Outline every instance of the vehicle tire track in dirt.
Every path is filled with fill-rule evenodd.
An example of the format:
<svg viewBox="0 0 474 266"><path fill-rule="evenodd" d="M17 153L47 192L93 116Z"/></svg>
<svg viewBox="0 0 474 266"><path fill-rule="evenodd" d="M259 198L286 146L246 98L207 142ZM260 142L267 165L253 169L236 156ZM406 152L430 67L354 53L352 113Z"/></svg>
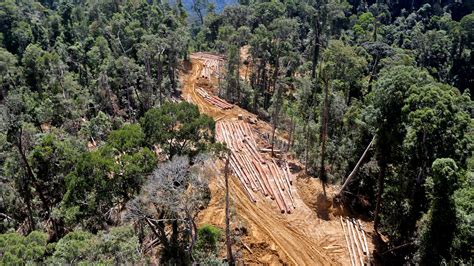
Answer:
<svg viewBox="0 0 474 266"><path fill-rule="evenodd" d="M263 253L251 254L245 250L243 260L245 264L273 264L308 265L338 265L351 263L347 256L338 249L333 251L327 249L328 244L332 246L336 242L344 241L343 233L338 231L339 222L331 221L323 221L317 217L316 213L303 202L294 185L292 189L297 207L292 214L281 214L275 202L261 195L257 195L257 203L251 202L236 177L231 175L230 182L230 192L232 204L237 216L231 219L241 221L248 231L248 236L243 236L242 243L244 240L248 244L254 244L257 250L259 244L266 243ZM232 120L236 118L238 114L255 117L256 116L236 106L229 110L222 110L208 103L195 92L196 82L203 68L202 61L195 59L191 59L192 67L191 71L181 76L183 87L182 93L183 99L194 102L202 112L216 119ZM223 228L225 219L224 206L223 162L217 161L213 171L214 176L210 179L211 201L206 209L199 215L199 224L210 223ZM333 236L335 231L337 235Z"/></svg>
<svg viewBox="0 0 474 266"><path fill-rule="evenodd" d="M327 258L329 257L317 248L317 244L307 240L305 236L303 236L291 225L291 221L281 223L284 218L291 220L291 215L279 214L275 205L269 207L265 205L274 205L264 201L269 200L261 197L260 196L259 203L255 204L248 200L246 195L241 186L235 178L231 178L231 191L235 196L235 203L238 215L251 224L251 230L256 229L260 233L265 234L279 247L291 264L298 265L328 265L337 263ZM283 219L277 216L284 216Z"/></svg>

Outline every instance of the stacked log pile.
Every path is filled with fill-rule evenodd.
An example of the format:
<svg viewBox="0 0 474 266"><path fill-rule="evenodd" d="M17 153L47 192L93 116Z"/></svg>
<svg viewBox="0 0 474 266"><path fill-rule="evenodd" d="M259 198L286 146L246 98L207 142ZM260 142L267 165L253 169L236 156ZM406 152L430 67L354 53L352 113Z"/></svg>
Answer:
<svg viewBox="0 0 474 266"><path fill-rule="evenodd" d="M203 61L203 68L201 74L204 77L210 79L212 75L213 76L217 76L219 75L220 65L220 60L212 59L208 59Z"/></svg>
<svg viewBox="0 0 474 266"><path fill-rule="evenodd" d="M219 108L225 110L230 109L234 106L231 104L230 104L224 100L223 100L216 96L209 94L208 92L201 88L199 88L196 90L199 95L204 98L204 100L213 105Z"/></svg>
<svg viewBox="0 0 474 266"><path fill-rule="evenodd" d="M222 63L223 65L224 57L217 55L208 53L198 52L193 54L192 53L191 58L193 58L198 59L203 61L203 68L201 72L201 76L205 78L210 79L213 75L218 77L220 70Z"/></svg>
<svg viewBox="0 0 474 266"><path fill-rule="evenodd" d="M216 140L220 142L226 143L231 152L230 155L230 164L233 171L241 182L250 200L256 203L255 193L261 193L276 201L281 213L291 213L296 206L294 200L291 189L292 183L292 175L289 170L287 162L278 162L273 159L265 159L259 152L252 130L248 124L242 121L227 122L225 121L220 121L216 123Z"/></svg>
<svg viewBox="0 0 474 266"><path fill-rule="evenodd" d="M340 217L341 226L344 232L345 237L347 246L351 261L351 266L366 265L371 265L371 259L370 252L368 248L366 235L359 221L351 218L344 218Z"/></svg>

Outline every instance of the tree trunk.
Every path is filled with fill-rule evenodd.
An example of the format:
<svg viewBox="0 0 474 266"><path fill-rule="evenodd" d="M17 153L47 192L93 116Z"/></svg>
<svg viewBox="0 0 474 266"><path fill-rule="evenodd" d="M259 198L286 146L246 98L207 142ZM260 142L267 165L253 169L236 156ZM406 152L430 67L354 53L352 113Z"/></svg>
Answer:
<svg viewBox="0 0 474 266"><path fill-rule="evenodd" d="M311 72L311 76L313 80L316 78L316 69L318 62L320 48L319 45L320 34L319 23L319 19L316 19L314 27L315 35L313 41L313 45L314 45L313 49L312 66Z"/></svg>
<svg viewBox="0 0 474 266"><path fill-rule="evenodd" d="M326 145L328 121L328 84L326 81L325 85L324 94L325 94L324 99L323 109L321 133L321 156L320 171L319 176L322 183L323 191L325 198L326 196L325 185L327 181L326 178L325 162L326 152Z"/></svg>
<svg viewBox="0 0 474 266"><path fill-rule="evenodd" d="M226 239L227 259L229 265L234 265L234 260L232 252L232 247L230 231L230 214L229 189L228 178L229 172L229 168L230 150L228 153L226 162L225 167L225 174L224 172L225 177L226 201L226 205L225 209L226 215L225 221L226 225Z"/></svg>
<svg viewBox="0 0 474 266"><path fill-rule="evenodd" d="M274 153L275 135L277 123L277 119L278 118L274 117L272 125L272 129L271 146L271 156L273 157L275 156Z"/></svg>
<svg viewBox="0 0 474 266"><path fill-rule="evenodd" d="M365 157L375 140L375 136L374 136L369 144L362 155L354 168L345 181L338 194L339 197L343 191L357 171L361 165L361 164Z"/></svg>
<svg viewBox="0 0 474 266"><path fill-rule="evenodd" d="M381 205L383 191L384 189L384 179L386 171L386 163L385 163L382 158L382 162L380 162L380 170L378 180L378 190L376 198L376 205L374 217L374 231L378 233L379 218Z"/></svg>
<svg viewBox="0 0 474 266"><path fill-rule="evenodd" d="M15 144L16 144L18 150L26 169L30 180L30 182L34 180L35 176L28 162L22 146L22 128L20 127L19 131L19 135L17 140ZM31 203L32 197L31 192L29 186L29 184L26 184L24 193L25 195L24 197L27 208L29 223L30 226L29 231L33 231L35 228L35 226L32 211Z"/></svg>
<svg viewBox="0 0 474 266"><path fill-rule="evenodd" d="M309 116L305 124L304 122L303 129L303 133L306 137L305 151L305 155L304 159L305 163L305 173L308 174L308 160L309 142L309 119L310 121Z"/></svg>
<svg viewBox="0 0 474 266"><path fill-rule="evenodd" d="M163 102L162 97L162 87L163 68L161 60L161 54L158 55L157 66L157 82L156 89L158 92L158 97L160 106Z"/></svg>
<svg viewBox="0 0 474 266"><path fill-rule="evenodd" d="M238 46L237 48L237 63L236 78L237 96L237 103L240 103L241 98L241 94L240 77L240 71L239 73L240 67L240 50Z"/></svg>
<svg viewBox="0 0 474 266"><path fill-rule="evenodd" d="M380 55L377 55L374 61L374 63L371 71L369 77L368 85L368 89L367 93L369 93L372 89L372 85L374 77L376 73L376 70L378 66L379 60Z"/></svg>
<svg viewBox="0 0 474 266"><path fill-rule="evenodd" d="M175 73L175 57L174 52L171 52L171 54L168 54L168 63L167 68L168 72L168 76L170 80L171 86L171 94L174 95L176 94L176 90Z"/></svg>
<svg viewBox="0 0 474 266"><path fill-rule="evenodd" d="M292 144L292 143L294 136L295 125L294 124L294 118L295 117L291 116L290 121L290 127L288 143L286 150L287 153L291 148Z"/></svg>
<svg viewBox="0 0 474 266"><path fill-rule="evenodd" d="M276 99L275 103L272 103L276 106L274 106L272 124L272 130L271 149L271 154L273 158L275 156L274 153L275 135L279 120L280 104L280 94L281 92L278 88L278 92L276 88L275 87L275 91L274 91Z"/></svg>

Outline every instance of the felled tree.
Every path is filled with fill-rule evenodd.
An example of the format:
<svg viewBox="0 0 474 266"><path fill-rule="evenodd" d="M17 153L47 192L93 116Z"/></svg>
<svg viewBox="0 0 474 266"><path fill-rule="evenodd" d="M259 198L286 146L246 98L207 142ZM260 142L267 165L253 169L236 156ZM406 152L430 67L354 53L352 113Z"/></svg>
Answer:
<svg viewBox="0 0 474 266"><path fill-rule="evenodd" d="M192 252L198 236L198 229L195 220L201 208L207 204L210 198L209 196L208 181L205 174L202 169L206 168L203 164L203 160L196 158L192 167L190 166L188 157L176 156L172 160L157 167L144 186L140 195L128 203L127 207L129 211L128 217L140 225L139 228L149 228L153 234L151 236L154 240L144 249L146 250L158 244L162 245L163 249L162 260L173 264L188 264L192 259Z"/></svg>

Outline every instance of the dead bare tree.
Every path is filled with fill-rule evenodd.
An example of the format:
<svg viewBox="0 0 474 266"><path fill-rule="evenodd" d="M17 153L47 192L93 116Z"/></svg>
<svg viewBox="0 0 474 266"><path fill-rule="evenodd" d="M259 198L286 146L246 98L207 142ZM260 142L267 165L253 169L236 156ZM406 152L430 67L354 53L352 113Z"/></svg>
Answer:
<svg viewBox="0 0 474 266"><path fill-rule="evenodd" d="M151 238L153 239L147 249L159 244L163 246L163 262L178 264L189 264L193 259L192 254L198 235L198 230L196 222L196 218L203 206L207 206L209 199L209 194L208 181L203 169L207 169L203 165L205 160L199 157L194 160L194 164L191 166L187 157L174 156L172 160L166 163L159 165L149 178L147 182L144 186L140 195L127 204L128 213L127 218L146 227L148 227L152 233Z"/></svg>

